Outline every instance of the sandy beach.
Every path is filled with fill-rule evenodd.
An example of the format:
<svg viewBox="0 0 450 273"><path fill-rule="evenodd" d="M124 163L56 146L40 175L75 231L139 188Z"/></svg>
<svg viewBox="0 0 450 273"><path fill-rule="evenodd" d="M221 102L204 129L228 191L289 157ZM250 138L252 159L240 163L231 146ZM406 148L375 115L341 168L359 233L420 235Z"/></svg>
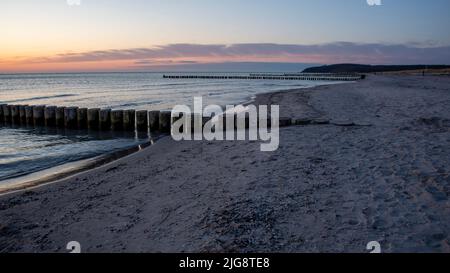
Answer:
<svg viewBox="0 0 450 273"><path fill-rule="evenodd" d="M264 94L256 97L255 104L279 104L282 116L330 123L293 126L280 129L280 148L275 152L261 152L258 141L195 141L175 142L169 137L162 138L153 146L103 166L51 184L11 194L0 196L0 252L67 252L66 245L69 241L80 241L83 252L368 252L365 247L369 241L379 241L383 252L450 252L450 77L387 76L370 76L359 82Z"/></svg>

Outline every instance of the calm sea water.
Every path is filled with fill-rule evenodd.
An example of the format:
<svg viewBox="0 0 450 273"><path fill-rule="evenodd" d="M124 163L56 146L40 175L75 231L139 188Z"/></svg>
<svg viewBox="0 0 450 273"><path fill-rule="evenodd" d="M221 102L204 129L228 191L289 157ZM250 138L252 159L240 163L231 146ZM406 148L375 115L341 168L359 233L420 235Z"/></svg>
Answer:
<svg viewBox="0 0 450 273"><path fill-rule="evenodd" d="M0 75L0 103L15 104L70 106L122 109L135 109L160 110L169 109L177 104L192 105L194 96L202 96L205 104L217 104L221 105L234 104L245 101L259 93L318 85L326 82L294 81L226 80L163 79L163 73L83 73L79 74L32 74ZM98 134L92 135L76 131L47 130L30 128L20 128L0 127L0 181L20 176L70 162L93 157L123 149L145 142L147 139L129 135Z"/></svg>

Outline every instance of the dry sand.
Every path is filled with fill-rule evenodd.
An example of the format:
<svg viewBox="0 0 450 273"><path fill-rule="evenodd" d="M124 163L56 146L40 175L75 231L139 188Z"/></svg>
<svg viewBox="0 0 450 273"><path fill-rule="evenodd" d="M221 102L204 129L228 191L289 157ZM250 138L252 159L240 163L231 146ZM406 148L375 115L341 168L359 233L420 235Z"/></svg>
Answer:
<svg viewBox="0 0 450 273"><path fill-rule="evenodd" d="M280 104L282 115L297 118L328 118L334 124L297 126L280 129L280 150L271 153L261 152L259 142L175 142L169 137L161 139L156 145L107 165L46 186L0 197L0 252L66 252L65 247L68 241L80 241L83 252L365 252L368 241L380 241L383 252L450 252L450 77L372 76L361 82L260 95L255 102Z"/></svg>

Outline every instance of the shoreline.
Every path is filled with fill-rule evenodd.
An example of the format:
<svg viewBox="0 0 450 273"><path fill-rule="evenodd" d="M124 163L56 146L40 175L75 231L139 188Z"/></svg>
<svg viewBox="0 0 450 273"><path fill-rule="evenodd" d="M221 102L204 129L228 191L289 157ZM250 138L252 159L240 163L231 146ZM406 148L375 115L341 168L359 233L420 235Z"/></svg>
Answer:
<svg viewBox="0 0 450 273"><path fill-rule="evenodd" d="M158 136L155 140L151 139L149 142L137 146L111 153L67 163L17 177L0 181L0 197L6 195L36 188L42 186L56 183L67 178L70 178L86 171L93 170L132 154L140 151L153 145L155 145L160 136ZM306 90L321 86L325 86L339 84L350 84L355 82L338 82L334 83L326 83L318 85L301 88L289 89L259 93L240 102L236 105L241 105L245 106L256 103L259 97L270 96L279 93L290 92L302 89ZM39 176L36 178L31 178L34 176ZM221 108L225 108L223 104Z"/></svg>
<svg viewBox="0 0 450 273"><path fill-rule="evenodd" d="M70 178L87 171L93 170L99 167L105 166L122 158L126 158L128 156L143 150L153 145L157 140L151 140L142 144L118 151L89 158L70 162L60 165L14 178L4 180L0 182L0 197L10 194L18 193L24 191L29 190L59 182L59 181Z"/></svg>

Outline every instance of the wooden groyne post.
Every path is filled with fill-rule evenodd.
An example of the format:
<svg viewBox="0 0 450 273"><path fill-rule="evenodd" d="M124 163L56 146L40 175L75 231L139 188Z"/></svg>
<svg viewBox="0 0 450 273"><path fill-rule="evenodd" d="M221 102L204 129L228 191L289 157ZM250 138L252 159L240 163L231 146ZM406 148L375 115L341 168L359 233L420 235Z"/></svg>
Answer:
<svg viewBox="0 0 450 273"><path fill-rule="evenodd" d="M4 123L4 119L3 108L4 104L0 104L0 124L3 124Z"/></svg>
<svg viewBox="0 0 450 273"><path fill-rule="evenodd" d="M77 112L77 117L78 129L87 129L88 127L88 120L87 116L88 110L87 108L79 108Z"/></svg>
<svg viewBox="0 0 450 273"><path fill-rule="evenodd" d="M34 106L32 107L33 111L33 114L34 126L44 126L45 124L45 113L44 115L45 106Z"/></svg>
<svg viewBox="0 0 450 273"><path fill-rule="evenodd" d="M99 113L99 128L102 130L110 130L111 128L111 109L101 109Z"/></svg>
<svg viewBox="0 0 450 273"><path fill-rule="evenodd" d="M65 128L72 129L76 129L78 125L78 107L66 107L64 110L64 118Z"/></svg>
<svg viewBox="0 0 450 273"><path fill-rule="evenodd" d="M77 116L78 124L78 129L87 129L88 127L87 117L87 113L88 109L86 108L78 108L78 114L77 112L78 118Z"/></svg>
<svg viewBox="0 0 450 273"><path fill-rule="evenodd" d="M57 107L55 111L55 122L56 127L60 128L64 128L65 124L65 114L64 116L65 108L67 107Z"/></svg>
<svg viewBox="0 0 450 273"><path fill-rule="evenodd" d="M48 127L52 127L56 125L56 111L57 107L55 106L48 106L46 107L45 108L44 115L45 121L45 125Z"/></svg>
<svg viewBox="0 0 450 273"><path fill-rule="evenodd" d="M159 131L159 127L160 111L149 111L148 116L149 114L149 127L151 132L154 132Z"/></svg>
<svg viewBox="0 0 450 273"><path fill-rule="evenodd" d="M122 110L113 110L111 113L111 126L112 130L117 131L121 131L123 128L123 122L124 124L123 117L124 111Z"/></svg>
<svg viewBox="0 0 450 273"><path fill-rule="evenodd" d="M33 126L34 124L33 107L34 106L26 106L25 109L25 115L26 123L23 125L29 126Z"/></svg>
<svg viewBox="0 0 450 273"><path fill-rule="evenodd" d="M20 123L20 118L19 105L11 105L10 109L12 122L15 125L19 125Z"/></svg>
<svg viewBox="0 0 450 273"><path fill-rule="evenodd" d="M94 108L92 109L88 109L87 115L88 129L93 130L95 130L99 128L100 116L100 109L98 108Z"/></svg>
<svg viewBox="0 0 450 273"><path fill-rule="evenodd" d="M171 111L160 111L159 118L159 131L163 133L169 133L171 130Z"/></svg>
<svg viewBox="0 0 450 273"><path fill-rule="evenodd" d="M9 105L5 104L4 104L0 106L1 110L1 121L5 123L10 123L10 109Z"/></svg>
<svg viewBox="0 0 450 273"><path fill-rule="evenodd" d="M136 113L136 111L134 110L124 110L123 115L123 129L127 131L134 131L136 126L135 124L136 122L136 117L135 119Z"/></svg>
<svg viewBox="0 0 450 273"><path fill-rule="evenodd" d="M142 132L147 132L148 130L148 111L144 110L139 110L141 111L136 111L136 127L137 131Z"/></svg>
<svg viewBox="0 0 450 273"><path fill-rule="evenodd" d="M19 105L19 112L20 124L26 124L26 114L25 107L26 109L27 105Z"/></svg>

